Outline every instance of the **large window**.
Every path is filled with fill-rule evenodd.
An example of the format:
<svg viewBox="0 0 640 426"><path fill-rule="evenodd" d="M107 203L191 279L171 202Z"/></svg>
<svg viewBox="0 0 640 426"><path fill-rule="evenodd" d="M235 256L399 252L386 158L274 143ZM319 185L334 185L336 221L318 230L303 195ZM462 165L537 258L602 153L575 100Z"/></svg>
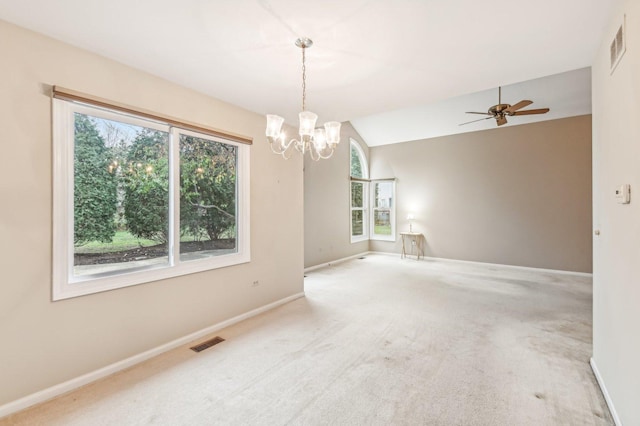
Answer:
<svg viewBox="0 0 640 426"><path fill-rule="evenodd" d="M370 182L372 191L371 197L372 203L371 209L372 213L371 225L371 239L395 241L395 181L391 180L379 180Z"/></svg>
<svg viewBox="0 0 640 426"><path fill-rule="evenodd" d="M54 99L54 274L53 298L57 300L249 261L248 192L249 149L246 145L206 134L185 130L160 122L91 106Z"/></svg>
<svg viewBox="0 0 640 426"><path fill-rule="evenodd" d="M351 242L356 242L368 239L368 180L368 167L366 158L363 150L357 142L352 139L350 141L350 163L351 185L351 216L350 220L351 226Z"/></svg>
<svg viewBox="0 0 640 426"><path fill-rule="evenodd" d="M378 240L395 241L396 237L395 220L395 180L391 179L377 180L369 180L367 160L363 150L357 142L350 139L350 161L351 189L350 217L351 239L352 243L369 239Z"/></svg>

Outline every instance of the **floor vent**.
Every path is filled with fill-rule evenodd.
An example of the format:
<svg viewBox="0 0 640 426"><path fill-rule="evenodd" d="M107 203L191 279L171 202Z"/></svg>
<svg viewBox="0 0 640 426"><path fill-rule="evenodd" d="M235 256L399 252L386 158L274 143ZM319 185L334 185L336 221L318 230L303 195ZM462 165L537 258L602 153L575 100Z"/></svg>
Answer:
<svg viewBox="0 0 640 426"><path fill-rule="evenodd" d="M196 352L200 352L213 346L226 340L218 336L215 337L192 347L190 349Z"/></svg>
<svg viewBox="0 0 640 426"><path fill-rule="evenodd" d="M357 259L362 260L366 259L366 257L360 257Z"/></svg>

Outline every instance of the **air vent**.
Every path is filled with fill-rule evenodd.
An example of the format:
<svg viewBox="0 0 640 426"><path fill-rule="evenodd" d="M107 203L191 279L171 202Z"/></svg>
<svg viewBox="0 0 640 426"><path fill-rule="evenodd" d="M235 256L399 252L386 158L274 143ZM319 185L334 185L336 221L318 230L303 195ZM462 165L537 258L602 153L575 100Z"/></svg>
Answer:
<svg viewBox="0 0 640 426"><path fill-rule="evenodd" d="M619 28L610 46L610 64L611 74L615 70L625 52L626 52L625 31L626 31L625 26L626 16L624 16L622 25Z"/></svg>
<svg viewBox="0 0 640 426"><path fill-rule="evenodd" d="M213 346L226 340L218 336L217 336L213 338L194 346L190 348L192 350L196 352L200 352Z"/></svg>

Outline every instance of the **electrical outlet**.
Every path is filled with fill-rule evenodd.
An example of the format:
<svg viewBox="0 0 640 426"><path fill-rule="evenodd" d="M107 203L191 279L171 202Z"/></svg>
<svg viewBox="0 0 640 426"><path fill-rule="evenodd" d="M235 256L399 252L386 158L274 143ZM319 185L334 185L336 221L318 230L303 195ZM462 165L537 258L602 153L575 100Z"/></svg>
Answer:
<svg viewBox="0 0 640 426"><path fill-rule="evenodd" d="M259 280L254 280L256 281L253 281L251 286L254 287L256 287L260 285L260 284Z"/></svg>
<svg viewBox="0 0 640 426"><path fill-rule="evenodd" d="M616 188L615 193L615 197L618 203L623 204L629 204L630 202L631 189L629 184L623 184Z"/></svg>

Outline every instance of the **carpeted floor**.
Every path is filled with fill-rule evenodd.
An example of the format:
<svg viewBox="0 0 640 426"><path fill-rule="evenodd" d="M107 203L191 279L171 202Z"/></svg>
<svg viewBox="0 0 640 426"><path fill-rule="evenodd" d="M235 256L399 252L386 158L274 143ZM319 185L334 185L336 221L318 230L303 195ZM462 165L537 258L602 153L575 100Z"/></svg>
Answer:
<svg viewBox="0 0 640 426"><path fill-rule="evenodd" d="M306 297L216 333L228 340L198 354L185 346L52 401L1 420L1 425L284 425L613 425L612 420L588 363L591 355L591 278L491 266L399 258L385 255L370 255L362 260L356 260L308 273L305 283Z"/></svg>

